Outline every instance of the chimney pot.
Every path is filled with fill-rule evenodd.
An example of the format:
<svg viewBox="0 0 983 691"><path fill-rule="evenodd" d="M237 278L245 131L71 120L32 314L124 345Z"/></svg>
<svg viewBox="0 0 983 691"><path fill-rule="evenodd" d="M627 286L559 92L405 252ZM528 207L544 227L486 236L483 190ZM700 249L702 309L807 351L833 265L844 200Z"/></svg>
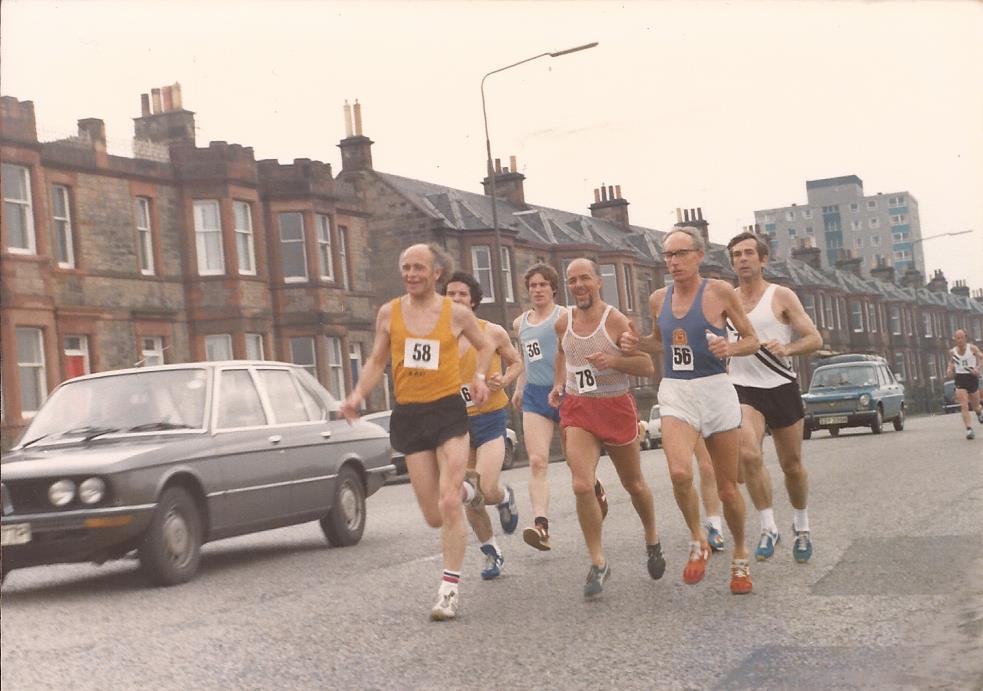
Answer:
<svg viewBox="0 0 983 691"><path fill-rule="evenodd" d="M179 82L175 82L172 86L172 96L173 108L176 110L183 110L183 106L181 92L181 87Z"/></svg>
<svg viewBox="0 0 983 691"><path fill-rule="evenodd" d="M142 118L151 115L150 96L146 92L141 95L141 112Z"/></svg>
<svg viewBox="0 0 983 691"><path fill-rule="evenodd" d="M517 165L516 156L512 155L510 157L510 168L512 172L517 172Z"/></svg>
<svg viewBox="0 0 983 691"><path fill-rule="evenodd" d="M173 110L172 90L170 86L164 86L162 89L162 108L163 112L168 112Z"/></svg>
<svg viewBox="0 0 983 691"><path fill-rule="evenodd" d="M343 108L345 132L346 138L349 138L353 136L352 114L350 105L346 99Z"/></svg>
<svg viewBox="0 0 983 691"><path fill-rule="evenodd" d="M621 189L620 185L616 185L615 187L615 191L616 199L621 199L622 197Z"/></svg>
<svg viewBox="0 0 983 691"><path fill-rule="evenodd" d="M608 198L613 201L615 198L614 191L614 187L612 186L608 186Z"/></svg>
<svg viewBox="0 0 983 691"><path fill-rule="evenodd" d="M353 107L354 113L354 120L355 134L358 136L362 136L363 132L362 127L361 106L357 98Z"/></svg>
<svg viewBox="0 0 983 691"><path fill-rule="evenodd" d="M681 208L677 207L676 209L676 213L677 223L682 222L683 218L682 217L682 213Z"/></svg>
<svg viewBox="0 0 983 691"><path fill-rule="evenodd" d="M697 211L697 216L699 220L703 220L702 212L702 208L698 206Z"/></svg>
<svg viewBox="0 0 983 691"><path fill-rule="evenodd" d="M502 173L502 169L501 162L499 158L495 158L495 172L496 174L500 174Z"/></svg>
<svg viewBox="0 0 983 691"><path fill-rule="evenodd" d="M158 114L162 112L161 89L159 88L154 88L151 90L152 102L152 109L154 114Z"/></svg>
<svg viewBox="0 0 983 691"><path fill-rule="evenodd" d="M600 195L600 191L598 188L594 188L594 199L595 203L597 203L601 201Z"/></svg>
<svg viewBox="0 0 983 691"><path fill-rule="evenodd" d="M683 212L683 220L688 223L690 220L690 216L689 209L684 209Z"/></svg>

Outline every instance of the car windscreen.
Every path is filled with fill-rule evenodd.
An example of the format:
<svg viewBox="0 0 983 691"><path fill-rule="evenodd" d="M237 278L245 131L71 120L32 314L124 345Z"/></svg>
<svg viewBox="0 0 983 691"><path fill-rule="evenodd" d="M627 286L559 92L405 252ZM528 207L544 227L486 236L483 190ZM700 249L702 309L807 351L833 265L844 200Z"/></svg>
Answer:
<svg viewBox="0 0 983 691"><path fill-rule="evenodd" d="M175 369L151 371L69 381L58 388L38 413L22 438L25 442L42 439L54 441L71 437L84 437L113 432L149 432L204 428L207 374L204 369Z"/></svg>
<svg viewBox="0 0 983 691"><path fill-rule="evenodd" d="M810 390L825 388L877 386L877 375L873 366L851 366L849 367L838 367L822 368L816 371L813 378Z"/></svg>

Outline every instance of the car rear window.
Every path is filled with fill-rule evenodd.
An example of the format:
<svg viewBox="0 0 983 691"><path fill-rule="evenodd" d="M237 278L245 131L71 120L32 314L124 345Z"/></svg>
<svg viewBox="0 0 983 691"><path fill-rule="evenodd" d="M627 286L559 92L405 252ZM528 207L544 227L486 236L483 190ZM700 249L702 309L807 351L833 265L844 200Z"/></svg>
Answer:
<svg viewBox="0 0 983 691"><path fill-rule="evenodd" d="M874 386L878 384L877 376L873 366L845 366L824 368L816 370L810 389L822 388L845 387Z"/></svg>

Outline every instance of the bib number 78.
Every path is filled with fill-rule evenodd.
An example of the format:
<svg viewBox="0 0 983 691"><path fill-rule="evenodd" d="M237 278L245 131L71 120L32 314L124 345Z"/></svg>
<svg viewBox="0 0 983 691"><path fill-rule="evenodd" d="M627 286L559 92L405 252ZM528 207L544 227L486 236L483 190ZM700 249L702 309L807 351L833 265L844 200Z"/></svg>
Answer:
<svg viewBox="0 0 983 691"><path fill-rule="evenodd" d="M573 371L574 379L577 388L577 392L581 394L597 390L596 372L590 367Z"/></svg>

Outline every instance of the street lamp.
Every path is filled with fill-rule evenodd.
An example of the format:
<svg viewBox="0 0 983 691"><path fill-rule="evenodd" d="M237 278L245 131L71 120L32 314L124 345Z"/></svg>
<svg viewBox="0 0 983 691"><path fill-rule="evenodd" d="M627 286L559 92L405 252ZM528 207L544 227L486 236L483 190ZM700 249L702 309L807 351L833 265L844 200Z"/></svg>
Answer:
<svg viewBox="0 0 983 691"><path fill-rule="evenodd" d="M919 243L921 243L927 240L943 237L952 236L956 236L973 233L972 229L954 232L942 233L916 239L911 242L912 250L912 268L917 267L917 261L915 257L914 247Z"/></svg>
<svg viewBox="0 0 983 691"><path fill-rule="evenodd" d="M586 44L560 51L543 53L500 68L492 71L484 75L481 81L481 87L482 107L486 139L487 169L491 188L492 216L494 239L494 245L493 252L499 263L500 271L494 271L494 262L491 262L493 286L496 298L500 301L502 325L508 330L508 315L505 292L503 284L501 236L498 220L497 207L496 178L492 158L484 87L485 81L491 75L543 57L557 58L572 53L596 47L598 42Z"/></svg>

